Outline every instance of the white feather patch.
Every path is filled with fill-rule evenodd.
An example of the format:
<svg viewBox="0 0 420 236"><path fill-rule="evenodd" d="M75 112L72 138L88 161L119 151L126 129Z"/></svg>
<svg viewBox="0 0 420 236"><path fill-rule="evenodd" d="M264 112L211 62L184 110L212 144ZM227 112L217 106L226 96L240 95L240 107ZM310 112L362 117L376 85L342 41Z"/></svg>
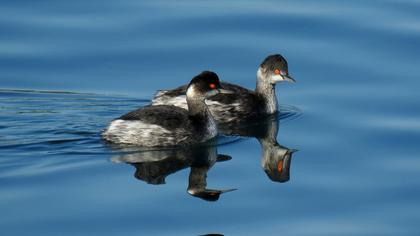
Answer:
<svg viewBox="0 0 420 236"><path fill-rule="evenodd" d="M222 122L230 122L237 119L236 114L238 112L242 109L241 103L238 102L227 104L222 103L208 99L206 99L205 102L208 106L213 116L217 121ZM152 105L172 105L183 108L188 110L186 99L186 95L182 95L173 97L169 96L165 96L165 93L161 96L157 97L152 101ZM195 93L192 89L189 93Z"/></svg>
<svg viewBox="0 0 420 236"><path fill-rule="evenodd" d="M195 97L196 95L197 97L197 93L196 90L195 85L190 85L187 90L186 95L191 98Z"/></svg>
<svg viewBox="0 0 420 236"><path fill-rule="evenodd" d="M156 99L152 101L152 105L172 105L186 109L188 109L185 95L180 95L182 96L171 97L167 97L167 96L156 98Z"/></svg>
<svg viewBox="0 0 420 236"><path fill-rule="evenodd" d="M174 141L170 131L158 125L151 124L145 123L141 121L137 121L125 120L118 119L111 122L109 126L103 134L103 136L106 140L117 143L140 144L146 146L154 146L159 145L157 140L162 141L158 139L164 137L165 141L169 143Z"/></svg>

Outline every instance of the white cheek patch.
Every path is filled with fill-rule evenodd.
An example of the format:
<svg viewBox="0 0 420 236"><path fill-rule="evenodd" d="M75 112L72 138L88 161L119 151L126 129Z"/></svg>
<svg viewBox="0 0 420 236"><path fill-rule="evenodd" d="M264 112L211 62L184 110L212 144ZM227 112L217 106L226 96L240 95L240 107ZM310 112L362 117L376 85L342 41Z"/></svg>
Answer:
<svg viewBox="0 0 420 236"><path fill-rule="evenodd" d="M264 73L262 68L260 67L257 72L257 77L263 79L267 79L271 82L269 83L274 83L272 84L279 82L284 81L284 77L283 79L282 75L277 75L273 73L271 73L268 75L267 75Z"/></svg>
<svg viewBox="0 0 420 236"><path fill-rule="evenodd" d="M272 75L271 77L271 81L275 83L278 82L283 81L284 80L282 76L280 75Z"/></svg>
<svg viewBox="0 0 420 236"><path fill-rule="evenodd" d="M262 68L260 67L257 71L257 78L263 78L264 76L263 71L262 73Z"/></svg>
<svg viewBox="0 0 420 236"><path fill-rule="evenodd" d="M198 95L196 89L194 85L192 85L188 87L186 94L188 97L194 97Z"/></svg>

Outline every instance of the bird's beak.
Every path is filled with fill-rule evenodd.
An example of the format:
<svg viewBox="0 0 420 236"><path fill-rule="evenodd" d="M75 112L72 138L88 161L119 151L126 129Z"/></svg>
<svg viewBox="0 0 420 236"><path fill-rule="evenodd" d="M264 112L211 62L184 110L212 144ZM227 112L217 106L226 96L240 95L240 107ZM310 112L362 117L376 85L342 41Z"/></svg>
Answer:
<svg viewBox="0 0 420 236"><path fill-rule="evenodd" d="M291 83L296 83L296 82L293 78L288 75L282 75L283 80Z"/></svg>
<svg viewBox="0 0 420 236"><path fill-rule="evenodd" d="M272 77L272 81L275 83L285 81L292 83L295 83L296 82L291 76L287 75L276 75Z"/></svg>
<svg viewBox="0 0 420 236"><path fill-rule="evenodd" d="M224 94L233 94L234 92L233 91L220 88L221 89L217 89L219 93Z"/></svg>

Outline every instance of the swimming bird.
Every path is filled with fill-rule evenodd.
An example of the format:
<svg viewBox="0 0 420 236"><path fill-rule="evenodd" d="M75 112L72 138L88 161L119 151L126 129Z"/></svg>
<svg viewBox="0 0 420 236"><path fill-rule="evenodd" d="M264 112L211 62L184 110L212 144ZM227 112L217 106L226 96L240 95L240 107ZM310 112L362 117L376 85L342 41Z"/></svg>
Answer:
<svg viewBox="0 0 420 236"><path fill-rule="evenodd" d="M225 82L221 82L223 87L233 92L230 94L219 94L208 99L206 102L217 123L235 123L270 114L276 113L278 109L278 103L275 91L275 84L282 81L295 82L293 78L289 76L288 69L288 64L285 58L279 54L267 56L257 70L257 80L256 87L254 91L241 87L241 86ZM175 105L187 109L187 105L185 97L187 92L188 85L184 85L171 90L162 90L157 92L152 102L153 105Z"/></svg>
<svg viewBox="0 0 420 236"><path fill-rule="evenodd" d="M151 147L162 146L189 145L204 142L213 138L217 135L217 129L216 124L204 100L221 93L229 93L229 91L223 89L216 73L208 71L205 71L193 78L187 87L186 92L186 101L188 110L174 106L166 105L147 106L130 112L112 121L102 135L105 140L113 143L132 144Z"/></svg>

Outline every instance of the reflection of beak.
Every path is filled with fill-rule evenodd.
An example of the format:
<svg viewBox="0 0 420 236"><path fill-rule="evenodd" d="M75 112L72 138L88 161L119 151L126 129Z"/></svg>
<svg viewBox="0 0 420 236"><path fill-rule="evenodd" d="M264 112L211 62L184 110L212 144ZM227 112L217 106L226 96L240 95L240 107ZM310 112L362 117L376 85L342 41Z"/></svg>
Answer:
<svg viewBox="0 0 420 236"><path fill-rule="evenodd" d="M217 162L222 162L227 161L232 159L232 157L227 155L222 154L218 154L217 158Z"/></svg>
<svg viewBox="0 0 420 236"><path fill-rule="evenodd" d="M288 153L292 154L298 151L297 149L290 149L289 148Z"/></svg>
<svg viewBox="0 0 420 236"><path fill-rule="evenodd" d="M210 194L212 195L215 194L220 194L229 192L237 190L238 189L232 189L218 190L206 189L205 191Z"/></svg>
<svg viewBox="0 0 420 236"><path fill-rule="evenodd" d="M205 190L194 191L188 190L188 193L193 196L198 197L204 200L209 201L216 201L219 199L220 195L224 193L233 191L238 189L215 190L209 189L203 189Z"/></svg>
<svg viewBox="0 0 420 236"><path fill-rule="evenodd" d="M219 93L224 94L233 94L234 92L230 90L223 89L219 88L221 89L217 89Z"/></svg>

